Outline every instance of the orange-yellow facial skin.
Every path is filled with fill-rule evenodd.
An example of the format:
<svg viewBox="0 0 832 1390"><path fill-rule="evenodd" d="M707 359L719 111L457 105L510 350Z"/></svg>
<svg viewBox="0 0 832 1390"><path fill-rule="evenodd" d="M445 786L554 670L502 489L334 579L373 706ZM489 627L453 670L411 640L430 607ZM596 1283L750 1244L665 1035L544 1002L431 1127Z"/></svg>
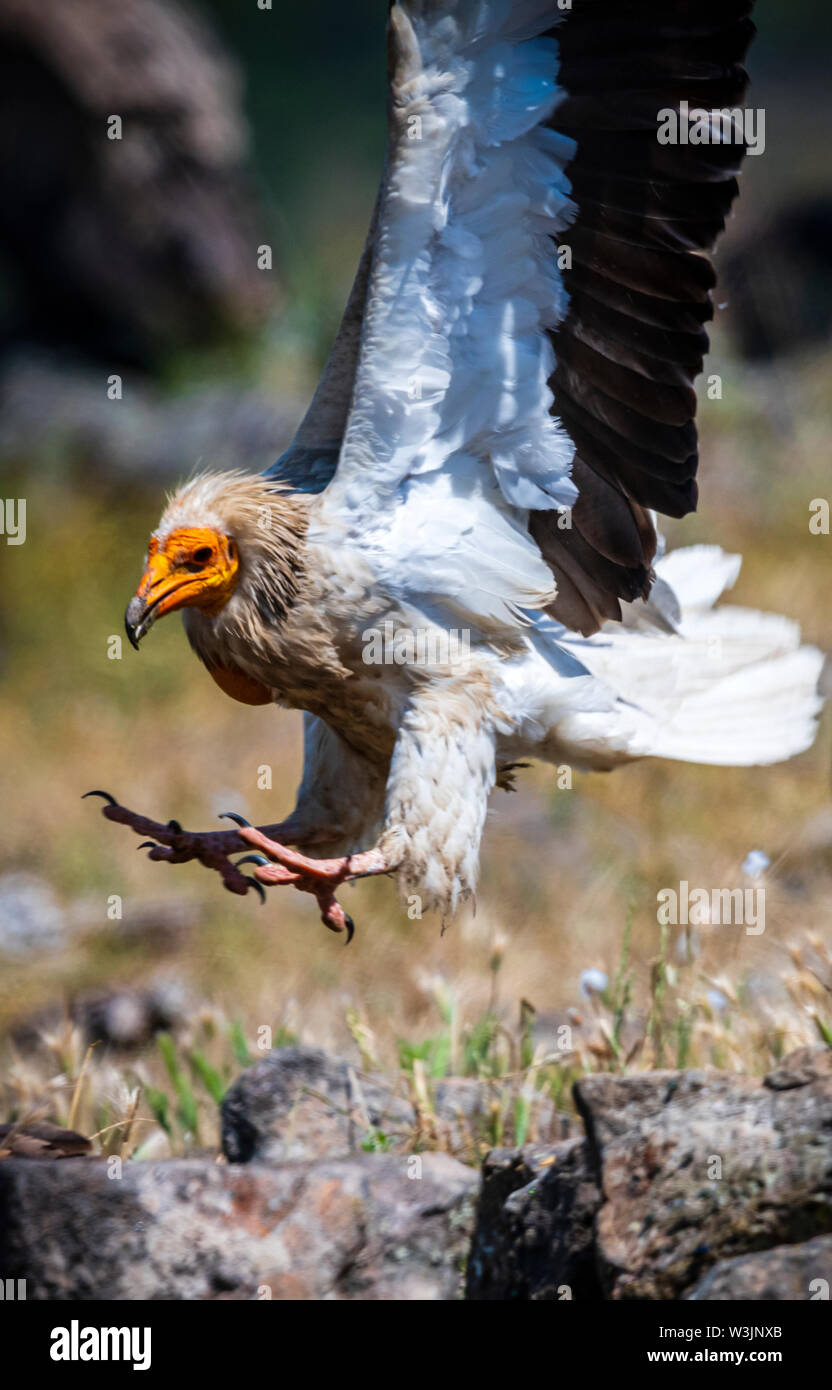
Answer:
<svg viewBox="0 0 832 1390"><path fill-rule="evenodd" d="M210 616L218 613L228 601L236 585L239 566L236 547L226 536L208 528L182 528L170 532L161 544L155 535L149 541L146 569L136 592L138 598L153 606L155 619L187 606L196 607Z"/></svg>

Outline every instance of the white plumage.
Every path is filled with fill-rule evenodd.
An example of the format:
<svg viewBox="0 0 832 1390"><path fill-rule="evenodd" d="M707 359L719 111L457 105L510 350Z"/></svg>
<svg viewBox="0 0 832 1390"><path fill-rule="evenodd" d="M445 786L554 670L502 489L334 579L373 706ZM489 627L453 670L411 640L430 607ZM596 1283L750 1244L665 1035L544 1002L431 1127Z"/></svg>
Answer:
<svg viewBox="0 0 832 1390"><path fill-rule="evenodd" d="M373 225L333 354L294 443L265 478L215 475L197 479L174 496L155 535L147 575L127 615L132 636L147 630L160 595L183 594L161 609L185 606L188 638L223 688L253 702L270 699L305 710L305 767L296 810L267 837L243 831L275 864L255 871L260 882L296 882L317 894L329 926L343 925L331 889L353 874L396 871L401 889L448 916L474 888L489 795L524 757L599 770L645 756L734 764L769 763L807 748L814 735L822 657L787 619L714 604L737 577L740 560L705 545L658 558L653 505L678 515L696 502L692 380L701 365L710 268L695 250L713 242L733 191L712 174L696 203L699 152L682 152L691 166L664 168L655 153L643 88L663 78L641 68L639 26L622 61L605 58L600 69L624 67L616 99L587 97L585 67L598 35L577 12L562 66L554 31L565 14L550 0L400 0L391 8L390 142ZM223 858L241 842L154 828L162 857L196 857L220 869L228 887L245 891ZM596 135L612 118L625 126L626 173L598 171ZM431 658L368 657L368 637L386 630L418 636ZM568 295L555 247L571 223L581 261ZM285 843L359 856L320 870L284 849ZM726 0L725 26L713 29L714 55L735 44L741 0ZM675 63L679 33L659 16L651 41L667 37L667 64ZM149 823L118 807L118 818L147 833ZM208 554L205 588L189 577ZM451 629L466 636L462 654L447 645Z"/></svg>

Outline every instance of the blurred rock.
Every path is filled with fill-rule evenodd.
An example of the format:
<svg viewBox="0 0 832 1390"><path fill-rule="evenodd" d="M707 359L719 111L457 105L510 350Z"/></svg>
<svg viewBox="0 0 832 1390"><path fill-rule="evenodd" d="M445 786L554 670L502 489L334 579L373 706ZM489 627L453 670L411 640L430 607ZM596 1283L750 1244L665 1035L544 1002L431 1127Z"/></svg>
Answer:
<svg viewBox="0 0 832 1390"><path fill-rule="evenodd" d="M493 1301L556 1301L564 1299L599 1300L601 1293L595 1263L594 1220L601 1198L583 1139L574 1138L548 1147L527 1146L520 1150L495 1149L485 1161L474 1237L467 1265L466 1299Z"/></svg>
<svg viewBox="0 0 832 1390"><path fill-rule="evenodd" d="M783 1301L828 1300L832 1286L832 1236L825 1236L794 1246L779 1246L769 1250L720 1262L684 1297L691 1301Z"/></svg>
<svg viewBox="0 0 832 1390"><path fill-rule="evenodd" d="M86 487L97 477L133 477L151 485L187 475L194 467L263 469L272 463L290 438L304 408L303 402L274 400L256 392L215 386L202 388L172 397L162 395L143 383L131 380L121 401L108 400L103 376L79 369L65 371L45 358L28 356L8 365L0 381L0 461L10 466L29 453L55 460L63 455L80 460Z"/></svg>
<svg viewBox="0 0 832 1390"><path fill-rule="evenodd" d="M106 933L109 942L134 946L153 958L182 949L191 933L200 923L200 904L194 899L173 894L170 898L151 900L129 899L123 903L123 917L114 920L106 915L106 906L100 894L86 894L72 900L67 911L72 934L82 936L96 932Z"/></svg>
<svg viewBox="0 0 832 1390"><path fill-rule="evenodd" d="M240 74L203 18L181 0L29 0L0 0L0 74L6 115L0 137L0 246L13 271L14 302L6 340L64 347L111 363L134 362L147 365L169 347L221 340L230 333L248 333L264 319L273 298L275 274L257 269L257 247L267 241L246 168L248 135L242 109Z"/></svg>
<svg viewBox="0 0 832 1390"><path fill-rule="evenodd" d="M401 1094L382 1074L364 1072L317 1048L295 1046L276 1049L244 1072L230 1087L222 1104L222 1140L224 1155L233 1162L343 1157L377 1145L392 1152L408 1152L420 1135L420 1123L432 1143L476 1163L493 1128L495 1104L505 1113L506 1105L499 1083L454 1077L436 1083L432 1113L419 1116L410 1100ZM567 1137L570 1118L558 1113L548 1096L536 1093L529 1103L528 1133L544 1143Z"/></svg>
<svg viewBox="0 0 832 1390"><path fill-rule="evenodd" d="M124 916L116 922L108 920L102 924L110 935L119 941L141 946L142 950L154 958L165 952L180 950L200 920L200 905L193 899L172 897L168 900L160 900L148 902L131 902L125 905Z"/></svg>
<svg viewBox="0 0 832 1390"><path fill-rule="evenodd" d="M779 1066L766 1076L764 1085L773 1090L788 1090L809 1085L813 1081L825 1079L832 1081L832 1050L822 1044L800 1047L788 1055Z"/></svg>
<svg viewBox="0 0 832 1390"><path fill-rule="evenodd" d="M147 1044L158 1031L174 1032L187 1022L187 1000L184 992L166 981L145 989L124 989L85 996L74 1003L70 1015L82 1028L86 1041L104 1043L121 1050L134 1050Z"/></svg>
<svg viewBox="0 0 832 1390"><path fill-rule="evenodd" d="M322 1050L313 1047L293 1046L276 1049L247 1069L230 1087L222 1103L222 1148L230 1162L243 1163L256 1159L279 1163L288 1160L344 1157L362 1152L362 1146L381 1133L393 1148L406 1150L415 1129L415 1112L408 1101L395 1093L390 1083L380 1076L364 1073Z"/></svg>
<svg viewBox="0 0 832 1390"><path fill-rule="evenodd" d="M120 1051L133 1051L147 1044L158 1031L175 1032L187 1022L191 1002L184 987L175 981L164 979L143 988L123 988L89 992L72 999L67 1008L44 1008L18 1021L11 1030L11 1036L16 1046L24 1053L40 1048L46 1035L56 1033L67 1018L81 1030L84 1044L101 1043Z"/></svg>
<svg viewBox="0 0 832 1390"><path fill-rule="evenodd" d="M453 1300L461 1297L461 1271L471 1231L478 1174L444 1154L424 1154L417 1159L375 1154L322 1163L240 1167L193 1160L127 1164L120 1179L109 1177L106 1164L32 1164L12 1159L0 1165L0 1268L6 1278L25 1278L29 1300L191 1300L269 1297L282 1300Z"/></svg>
<svg viewBox="0 0 832 1390"><path fill-rule="evenodd" d="M832 195L825 193L818 196L797 198L779 209L767 222L751 225L744 235L735 236L721 253L719 268L719 296L727 302L729 322L739 351L750 360L770 359L828 340L832 321Z"/></svg>
<svg viewBox="0 0 832 1390"><path fill-rule="evenodd" d="M0 876L0 955L21 960L40 953L59 950L67 943L67 919L51 887L45 880L29 873L15 872Z"/></svg>

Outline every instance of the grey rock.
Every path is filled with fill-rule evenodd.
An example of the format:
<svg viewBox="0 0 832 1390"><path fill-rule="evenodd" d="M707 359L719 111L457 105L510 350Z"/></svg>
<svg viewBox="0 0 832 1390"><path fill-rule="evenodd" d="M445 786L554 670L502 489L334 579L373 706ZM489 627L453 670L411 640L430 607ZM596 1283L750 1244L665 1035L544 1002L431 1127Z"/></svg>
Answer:
<svg viewBox="0 0 832 1390"><path fill-rule="evenodd" d="M528 1146L519 1151L495 1150L488 1157L483 1168L483 1186L478 1206L476 1227L467 1269L466 1298L483 1301L521 1301L599 1300L602 1296L595 1265L594 1220L602 1199L591 1168L585 1141L575 1137L548 1147Z"/></svg>
<svg viewBox="0 0 832 1390"><path fill-rule="evenodd" d="M486 1160L467 1277L467 1297L480 1300L632 1299L655 1300L749 1298L801 1299L824 1296L822 1283L810 1294L811 1281L828 1279L832 1225L832 1052L822 1045L800 1049L784 1059L765 1080L720 1073L691 1071L587 1076L575 1085L575 1099L587 1133L553 1145L494 1150Z"/></svg>
<svg viewBox="0 0 832 1390"><path fill-rule="evenodd" d="M54 0L16 2L0 7L3 48L25 58L26 79L18 91L6 83L9 118L14 126L27 119L28 101L22 90L38 92L37 160L27 160L24 151L5 149L0 174L0 196L7 208L4 229L14 305L10 317L18 339L88 349L104 362L156 364L159 352L186 344L214 343L261 325L273 299L276 275L259 272L253 252L266 229L246 167L247 128L240 98L240 73L193 6L158 0L78 0L70 6ZM118 139L103 144L98 135L111 112L127 115ZM49 216L41 214L45 195L49 201Z"/></svg>
<svg viewBox="0 0 832 1390"><path fill-rule="evenodd" d="M76 368L58 369L46 359L18 358L0 375L0 461L10 462L22 453L48 457L55 468L83 455L87 478L128 476L167 485L187 467L236 468L256 471L271 464L288 441L305 402L287 398L272 399L257 391L234 391L222 386L199 387L173 397L133 380L123 400L111 403L102 390L100 375ZM43 410L43 399L50 401L48 419Z"/></svg>
<svg viewBox="0 0 832 1390"><path fill-rule="evenodd" d="M378 1147L386 1151L405 1152L418 1145L447 1149L465 1160L478 1163L493 1124L495 1100L505 1113L506 1101L501 1083L453 1077L437 1083L431 1115L418 1115L411 1101L380 1073L367 1073L318 1048L303 1046L277 1048L247 1070L230 1087L222 1106L222 1142L224 1155L232 1162L264 1161L345 1156ZM570 1118L557 1112L549 1097L541 1093L530 1103L529 1136L540 1142L553 1142L570 1134Z"/></svg>
<svg viewBox="0 0 832 1390"><path fill-rule="evenodd" d="M606 1295L611 1298L676 1299L717 1262L781 1244L795 1244L832 1231L832 1075L820 1053L813 1063L800 1050L763 1084L753 1078L706 1072L658 1072L626 1077L600 1075L583 1078L575 1087L576 1101L586 1126L590 1152L605 1197L596 1222L597 1257Z"/></svg>
<svg viewBox="0 0 832 1390"><path fill-rule="evenodd" d="M382 1143L387 1147L403 1152L409 1149L415 1126L414 1108L383 1077L364 1073L322 1050L303 1046L279 1047L246 1070L230 1087L222 1103L222 1148L230 1162L244 1163L257 1159L275 1163L290 1160L345 1157Z"/></svg>
<svg viewBox="0 0 832 1390"><path fill-rule="evenodd" d="M824 1236L793 1246L782 1246L720 1262L683 1297L690 1301L828 1301L832 1290L832 1236Z"/></svg>
<svg viewBox="0 0 832 1390"><path fill-rule="evenodd" d="M67 943L67 920L50 885L37 876L22 872L13 872L0 876L0 954L11 959L25 959L44 952L56 951Z"/></svg>
<svg viewBox="0 0 832 1390"><path fill-rule="evenodd" d="M422 1120L390 1083L316 1049L296 1047L276 1050L246 1071L230 1089L222 1112L226 1155L248 1160L244 1166L196 1160L127 1164L118 1178L104 1161L46 1164L10 1157L0 1164L0 1267L8 1278L26 1278L29 1298L456 1299L467 1261L467 1297L479 1301L825 1299L832 1276L832 1070L826 1048L804 1048L784 1059L765 1080L697 1071L586 1076L574 1090L587 1135L491 1152L485 1163L481 1191L478 1172L443 1153L411 1153ZM488 1084L445 1082L436 1107L444 1123L468 1134L490 1102ZM368 1153L383 1137L394 1152Z"/></svg>
<svg viewBox="0 0 832 1390"><path fill-rule="evenodd" d="M103 1044L117 1051L133 1051L148 1044L159 1031L176 1031L187 1022L191 1000L184 986L172 979L161 979L144 988L126 987L80 994L63 1007L49 1006L17 1020L11 1031L12 1040L22 1052L34 1052L44 1047L44 1040L49 1034L59 1030L67 1015L80 1030L85 1042Z"/></svg>
<svg viewBox="0 0 832 1390"><path fill-rule="evenodd" d="M0 1266L6 1278L25 1279L28 1300L203 1300L213 1298L304 1300L453 1300L460 1297L463 1264L471 1233L478 1174L444 1154L403 1157L367 1154L345 1160L240 1167L199 1160L125 1164L122 1178L110 1177L106 1161L49 1164L10 1159L0 1165Z"/></svg>
<svg viewBox="0 0 832 1390"><path fill-rule="evenodd" d="M163 994L159 996L153 989L139 990L126 988L120 990L91 995L80 1000L72 1010L72 1015L82 1027L87 1040L106 1044L121 1050L135 1049L148 1043L156 1032L173 1030L184 1022L183 1011Z"/></svg>
<svg viewBox="0 0 832 1390"><path fill-rule="evenodd" d="M813 1081L832 1077L832 1049L823 1044L798 1048L788 1055L781 1064L765 1077L764 1085L773 1090L789 1090L808 1085Z"/></svg>

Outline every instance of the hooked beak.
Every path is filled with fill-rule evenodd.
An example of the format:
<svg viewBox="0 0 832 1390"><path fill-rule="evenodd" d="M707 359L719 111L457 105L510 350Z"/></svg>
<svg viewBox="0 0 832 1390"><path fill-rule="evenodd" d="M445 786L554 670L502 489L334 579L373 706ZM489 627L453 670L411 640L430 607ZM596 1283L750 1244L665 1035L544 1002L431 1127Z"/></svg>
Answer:
<svg viewBox="0 0 832 1390"><path fill-rule="evenodd" d="M125 613L125 631L132 646L138 651L141 639L149 630L157 618L174 609L184 605L195 590L194 578L175 572L167 556L162 552L149 553L147 567L137 590L127 606Z"/></svg>
<svg viewBox="0 0 832 1390"><path fill-rule="evenodd" d="M154 615L152 610L148 608L145 600L137 594L132 597L125 611L125 628L126 634L132 646L138 651L141 637L145 635L154 620Z"/></svg>
<svg viewBox="0 0 832 1390"><path fill-rule="evenodd" d="M139 650L140 641L150 629L157 617L161 616L163 611L170 611L161 607L161 595L150 602L137 592L129 602L125 611L125 629L128 639L135 650Z"/></svg>

